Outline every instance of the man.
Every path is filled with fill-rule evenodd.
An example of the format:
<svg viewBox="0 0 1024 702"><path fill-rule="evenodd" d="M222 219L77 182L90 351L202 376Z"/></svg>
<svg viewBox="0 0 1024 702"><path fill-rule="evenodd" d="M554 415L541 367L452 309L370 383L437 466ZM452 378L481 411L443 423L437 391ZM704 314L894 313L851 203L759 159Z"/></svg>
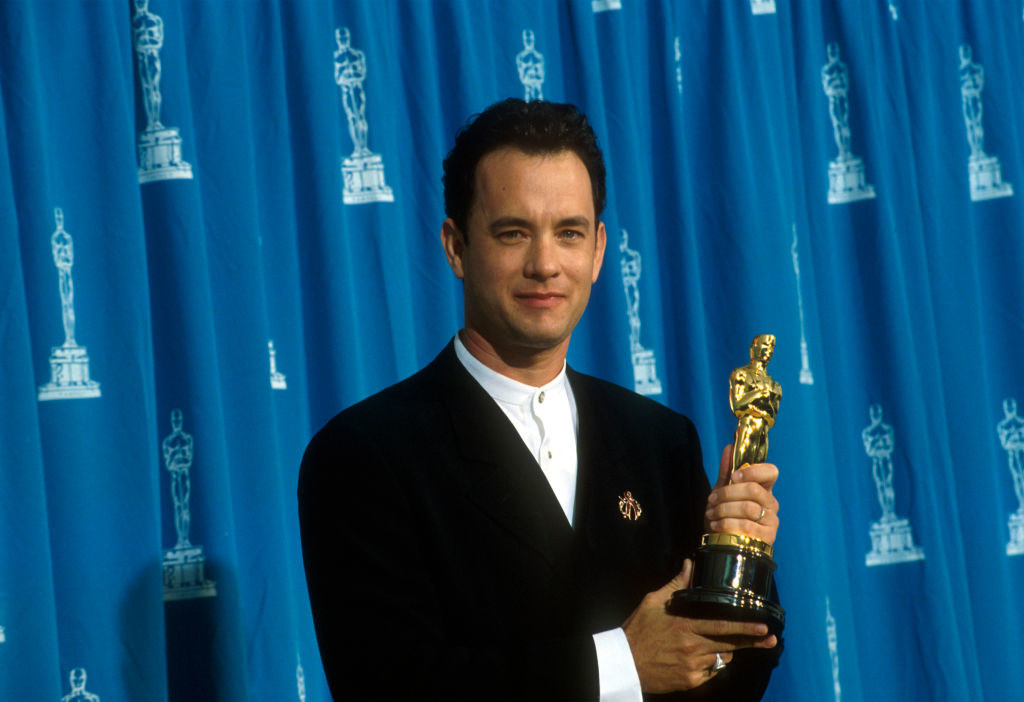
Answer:
<svg viewBox="0 0 1024 702"><path fill-rule="evenodd" d="M745 468L729 486L723 478L709 498L696 432L687 418L617 386L574 372L564 364L569 341L600 271L607 235L599 219L605 196L603 159L587 119L572 106L510 99L489 108L461 131L444 165L446 218L440 237L449 266L464 285L465 327L436 359L418 374L338 414L309 444L299 477L300 516L307 577L322 658L334 697L570 699L636 699L643 693L683 691L708 698L759 698L780 649L761 624L693 620L667 615L664 605L674 591L689 585L691 565L682 558L695 548L704 529L742 533L772 543L777 529L778 504L770 492L778 471L766 463ZM723 453L721 471L729 475L729 450Z"/></svg>

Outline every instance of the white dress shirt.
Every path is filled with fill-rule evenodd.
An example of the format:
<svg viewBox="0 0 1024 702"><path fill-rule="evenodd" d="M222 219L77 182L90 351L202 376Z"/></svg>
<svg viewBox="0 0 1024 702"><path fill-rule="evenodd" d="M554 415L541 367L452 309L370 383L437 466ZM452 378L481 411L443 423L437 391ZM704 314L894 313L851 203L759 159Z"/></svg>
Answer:
<svg viewBox="0 0 1024 702"><path fill-rule="evenodd" d="M567 378L565 365L553 380L541 387L536 387L513 380L487 367L468 351L457 334L454 340L455 351L459 361L505 413L540 466L569 523L573 524L577 466L576 442L578 423L578 414L572 390ZM628 642L622 628L593 634L598 661L600 702L630 702L642 700L640 684Z"/></svg>

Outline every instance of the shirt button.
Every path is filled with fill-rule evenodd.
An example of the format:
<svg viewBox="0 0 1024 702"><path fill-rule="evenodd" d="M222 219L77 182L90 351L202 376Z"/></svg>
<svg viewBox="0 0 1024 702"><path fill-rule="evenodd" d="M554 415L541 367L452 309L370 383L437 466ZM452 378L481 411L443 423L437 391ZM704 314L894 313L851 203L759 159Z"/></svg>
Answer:
<svg viewBox="0 0 1024 702"><path fill-rule="evenodd" d="M551 459L552 457L552 452L549 450L547 453L548 458Z"/></svg>
<svg viewBox="0 0 1024 702"><path fill-rule="evenodd" d="M545 392L543 391L542 390L539 394L538 398L538 402L543 403L545 399Z"/></svg>

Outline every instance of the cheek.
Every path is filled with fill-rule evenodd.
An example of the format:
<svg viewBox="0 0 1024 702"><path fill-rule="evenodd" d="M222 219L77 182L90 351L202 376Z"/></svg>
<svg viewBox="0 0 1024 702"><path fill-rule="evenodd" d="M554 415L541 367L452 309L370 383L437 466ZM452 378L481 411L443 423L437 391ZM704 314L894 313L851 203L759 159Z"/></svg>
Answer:
<svg viewBox="0 0 1024 702"><path fill-rule="evenodd" d="M467 291L471 291L475 299L495 301L501 298L504 290L507 286L507 275L502 273L493 263L489 265L483 262L476 262L474 266L469 270L464 280Z"/></svg>
<svg viewBox="0 0 1024 702"><path fill-rule="evenodd" d="M510 285L522 276L522 265L511 256L502 257L494 256L476 262L475 274L481 288L489 288L496 292Z"/></svg>

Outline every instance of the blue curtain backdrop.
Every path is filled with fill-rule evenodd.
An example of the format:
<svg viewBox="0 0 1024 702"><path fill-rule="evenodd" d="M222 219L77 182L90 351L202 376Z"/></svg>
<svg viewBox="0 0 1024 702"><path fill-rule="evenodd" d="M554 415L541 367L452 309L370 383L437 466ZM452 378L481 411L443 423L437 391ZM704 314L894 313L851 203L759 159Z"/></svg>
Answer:
<svg viewBox="0 0 1024 702"><path fill-rule="evenodd" d="M772 700L1005 700L1024 691L1024 432L1016 401L1024 399L1024 238L1024 8L1019 0L582 0L90 1L3 0L0 17L0 699L217 700L326 700L302 571L294 493L306 440L336 411L417 370L437 353L461 324L461 293L440 252L441 160L466 117L509 95L574 102L590 113L609 169L609 256L569 355L573 366L636 389L694 418L704 441L709 475L733 429L725 383L756 333L774 331L779 343L770 370L785 390L770 455L782 470L778 581L788 613L787 651L767 693ZM337 495L338 508L374 495Z"/></svg>

